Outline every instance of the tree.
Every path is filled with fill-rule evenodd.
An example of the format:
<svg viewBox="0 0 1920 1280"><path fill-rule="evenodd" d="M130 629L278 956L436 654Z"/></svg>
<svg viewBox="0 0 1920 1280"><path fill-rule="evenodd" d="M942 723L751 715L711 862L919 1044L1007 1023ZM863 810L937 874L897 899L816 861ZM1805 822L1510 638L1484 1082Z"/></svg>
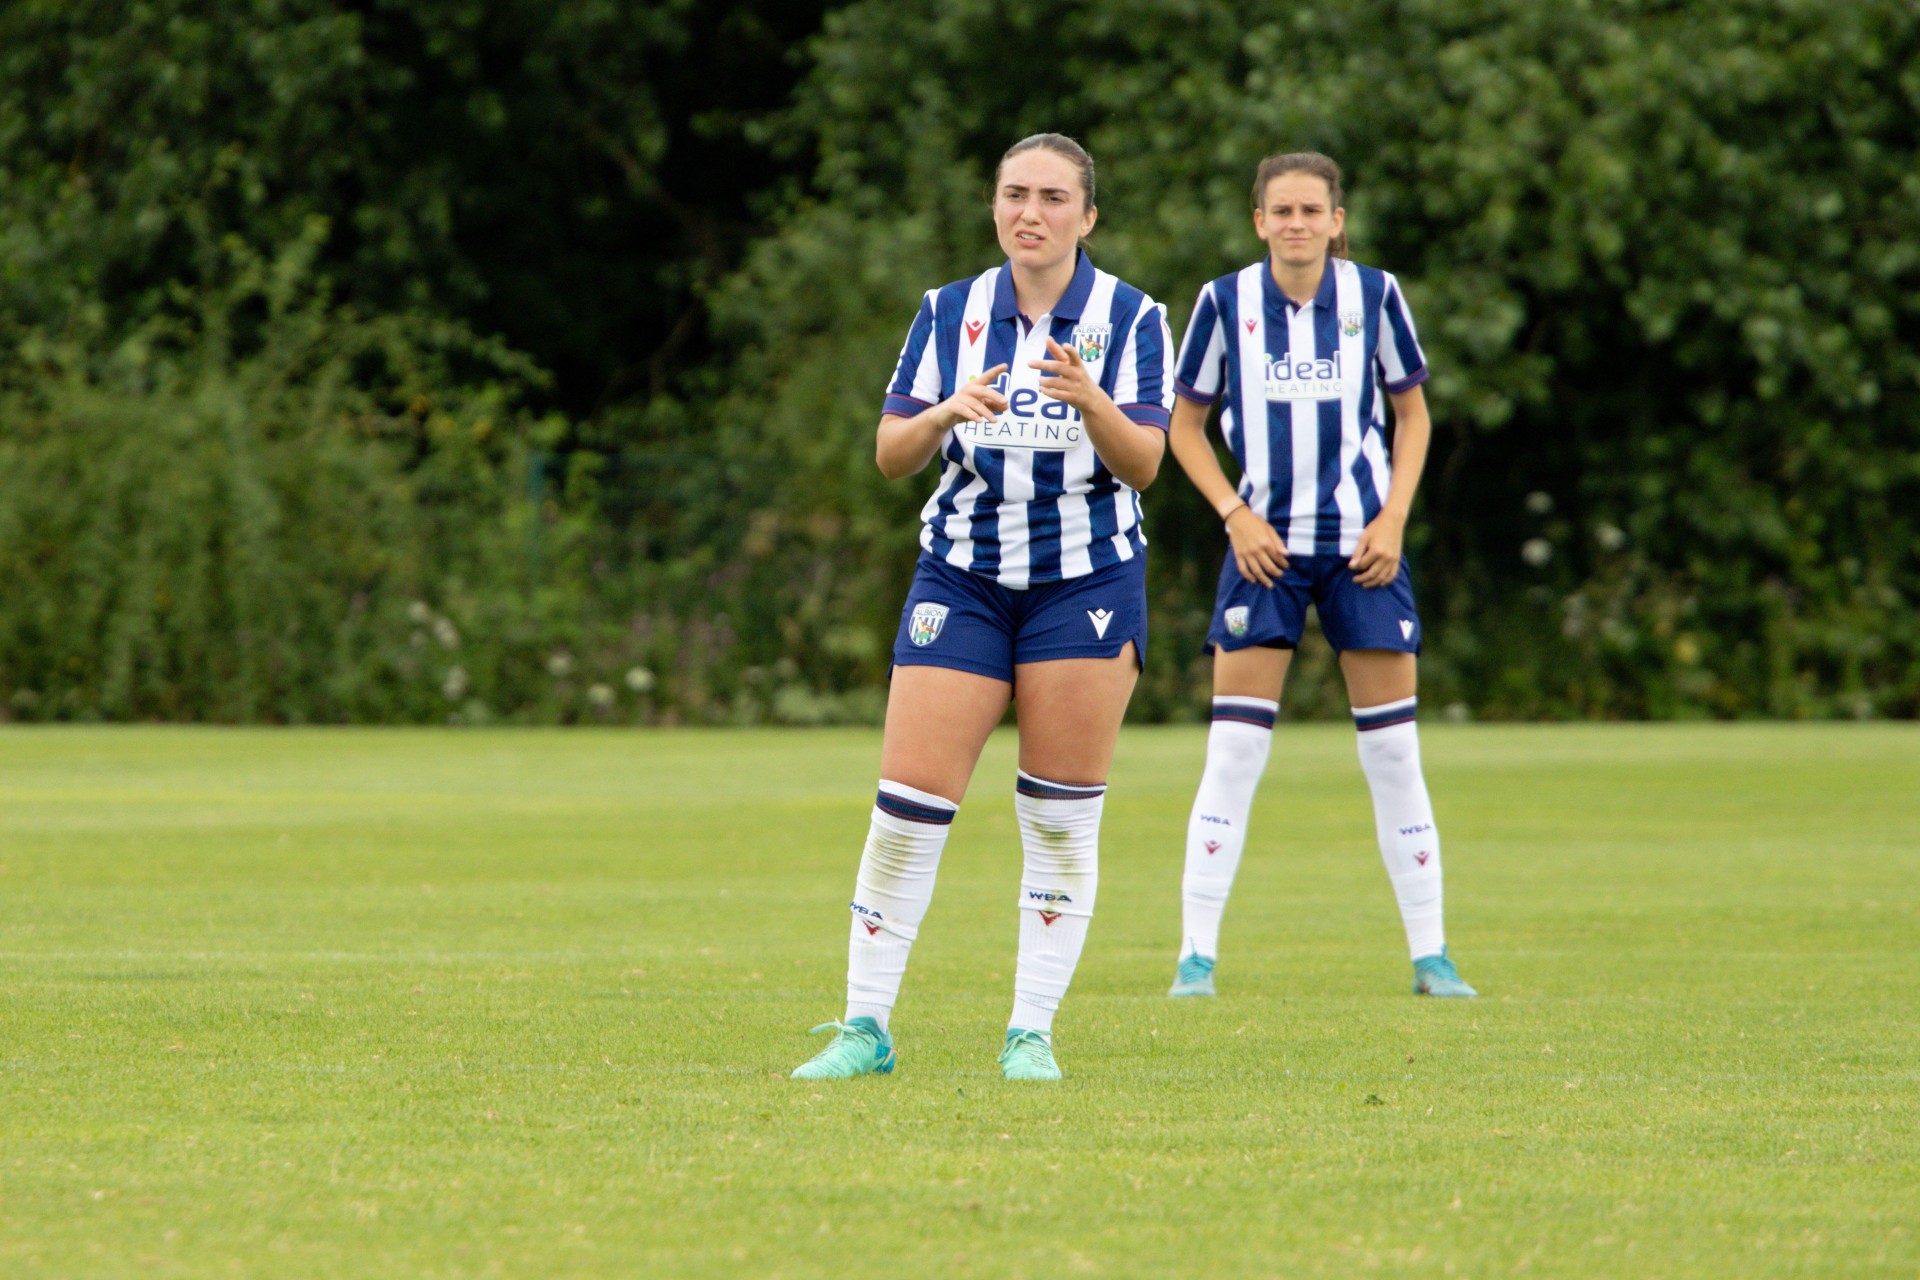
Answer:
<svg viewBox="0 0 1920 1280"><path fill-rule="evenodd" d="M1429 389L1441 433L1425 491L1432 539L1417 548L1438 695L1502 714L1913 714L1920 705L1920 635L1910 608L1916 565L1920 209L1907 145L1920 121L1920 16L1908 5L1736 0L1687 7L1597 2L1543 10L1517 0L1387 0L1277 12L1267 5L1121 2L1043 17L980 1L946 6L931 20L874 2L833 15L781 137L818 158L814 182L731 286L723 317L736 360L722 446L739 475L784 482L741 574L765 597L784 581L825 615L862 617L871 636L890 630L882 584L903 581L914 494L879 487L864 465L878 391L917 290L988 266L994 253L979 200L992 157L1022 133L1049 127L1085 137L1103 166L1101 262L1171 303L1179 324L1201 282L1254 256L1245 183L1264 152L1323 149L1347 165L1355 256L1394 268L1412 298L1437 375ZM1213 532L1171 479L1148 496L1158 635L1191 656ZM818 679L845 679L815 650Z"/></svg>

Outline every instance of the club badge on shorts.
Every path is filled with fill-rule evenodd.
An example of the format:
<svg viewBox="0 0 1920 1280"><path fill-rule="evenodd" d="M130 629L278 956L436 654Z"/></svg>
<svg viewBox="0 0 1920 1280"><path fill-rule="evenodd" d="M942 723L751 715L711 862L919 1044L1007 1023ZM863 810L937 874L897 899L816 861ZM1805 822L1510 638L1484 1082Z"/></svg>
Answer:
<svg viewBox="0 0 1920 1280"><path fill-rule="evenodd" d="M910 618L909 637L915 646L924 647L937 638L949 613L949 606L935 603L921 603L916 605Z"/></svg>
<svg viewBox="0 0 1920 1280"><path fill-rule="evenodd" d="M1235 606L1224 610L1224 619L1229 635L1234 638L1242 638L1247 634L1248 628L1249 608L1245 606Z"/></svg>
<svg viewBox="0 0 1920 1280"><path fill-rule="evenodd" d="M1083 361L1091 363L1101 358L1110 344L1112 330L1110 325L1078 325L1072 330L1071 343Z"/></svg>

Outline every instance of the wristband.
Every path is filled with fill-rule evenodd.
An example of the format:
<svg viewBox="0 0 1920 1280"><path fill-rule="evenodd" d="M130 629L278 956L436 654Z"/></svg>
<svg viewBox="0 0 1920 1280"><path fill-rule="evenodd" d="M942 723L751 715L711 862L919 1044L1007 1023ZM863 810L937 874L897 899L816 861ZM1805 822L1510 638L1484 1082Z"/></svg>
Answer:
<svg viewBox="0 0 1920 1280"><path fill-rule="evenodd" d="M1224 526L1227 520L1238 510L1250 506L1243 500L1237 500L1234 506L1229 508L1226 512L1221 514L1219 518Z"/></svg>

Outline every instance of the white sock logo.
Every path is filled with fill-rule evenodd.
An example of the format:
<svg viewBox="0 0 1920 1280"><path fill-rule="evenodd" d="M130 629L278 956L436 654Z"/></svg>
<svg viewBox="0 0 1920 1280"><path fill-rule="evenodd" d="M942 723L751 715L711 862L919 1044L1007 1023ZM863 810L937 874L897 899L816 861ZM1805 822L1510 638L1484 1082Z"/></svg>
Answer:
<svg viewBox="0 0 1920 1280"><path fill-rule="evenodd" d="M1403 619L1398 623L1403 634L1403 638L1410 639L1413 628L1413 621Z"/></svg>
<svg viewBox="0 0 1920 1280"><path fill-rule="evenodd" d="M1104 609L1096 609L1087 611L1098 637L1104 639L1105 634L1112 617L1112 612Z"/></svg>

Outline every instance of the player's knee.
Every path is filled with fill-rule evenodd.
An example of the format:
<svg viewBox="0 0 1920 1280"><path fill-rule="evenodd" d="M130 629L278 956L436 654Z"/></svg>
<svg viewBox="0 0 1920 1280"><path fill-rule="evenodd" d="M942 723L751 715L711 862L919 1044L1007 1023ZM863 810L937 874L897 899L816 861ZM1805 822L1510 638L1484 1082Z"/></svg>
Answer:
<svg viewBox="0 0 1920 1280"><path fill-rule="evenodd" d="M865 851L867 868L876 878L890 880L910 877L920 871L927 858L918 843L909 838L881 830L875 830L869 837Z"/></svg>
<svg viewBox="0 0 1920 1280"><path fill-rule="evenodd" d="M1023 872L1020 905L1025 909L1062 914L1091 915L1098 879L1097 830L1086 830L1067 825L1027 823L1023 835Z"/></svg>
<svg viewBox="0 0 1920 1280"><path fill-rule="evenodd" d="M1358 749L1361 761L1370 771L1374 769L1397 771L1418 767L1419 753L1417 737L1410 733L1371 735L1364 732L1359 735Z"/></svg>
<svg viewBox="0 0 1920 1280"><path fill-rule="evenodd" d="M1269 741L1254 739L1253 735L1232 735L1216 734L1210 739L1206 770L1223 782L1244 784L1258 781L1263 773L1269 754Z"/></svg>
<svg viewBox="0 0 1920 1280"><path fill-rule="evenodd" d="M1097 867L1098 828L1087 829L1029 822L1023 825L1023 860L1028 873L1047 875L1085 875Z"/></svg>

